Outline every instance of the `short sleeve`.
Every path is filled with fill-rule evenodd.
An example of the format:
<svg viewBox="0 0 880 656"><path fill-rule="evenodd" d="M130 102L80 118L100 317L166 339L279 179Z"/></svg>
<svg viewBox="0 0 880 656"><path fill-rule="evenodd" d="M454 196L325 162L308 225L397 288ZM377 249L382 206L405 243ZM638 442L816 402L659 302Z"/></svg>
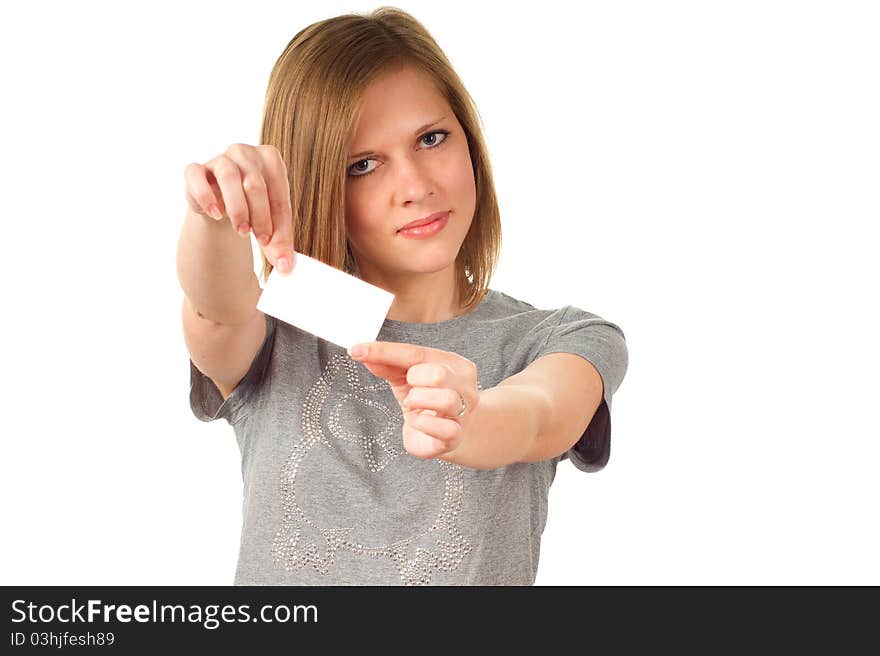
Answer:
<svg viewBox="0 0 880 656"><path fill-rule="evenodd" d="M628 366L628 351L624 334L619 326L596 315L569 305L556 311L538 326L537 333L539 346L534 359L551 353L564 352L579 355L591 363L597 370L603 382L603 400L582 437L562 458L568 457L577 468L586 472L598 471L604 467L610 455L611 419L612 397L621 385ZM554 316L558 316L558 321L553 321Z"/></svg>
<svg viewBox="0 0 880 656"><path fill-rule="evenodd" d="M232 426L249 415L251 398L262 384L270 361L274 345L277 320L273 316L266 314L266 335L245 376L225 401L215 383L195 366L190 358L190 404L192 412L199 420L208 422L223 418Z"/></svg>

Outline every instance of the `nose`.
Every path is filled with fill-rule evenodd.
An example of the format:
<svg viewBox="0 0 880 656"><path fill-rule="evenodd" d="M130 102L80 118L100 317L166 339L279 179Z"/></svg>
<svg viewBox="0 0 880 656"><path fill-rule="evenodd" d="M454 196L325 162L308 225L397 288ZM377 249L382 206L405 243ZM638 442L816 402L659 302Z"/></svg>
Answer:
<svg viewBox="0 0 880 656"><path fill-rule="evenodd" d="M400 197L401 203L412 202L418 203L433 192L433 185L430 173L426 165L418 163L418 157L411 156L402 159L398 165L395 189Z"/></svg>

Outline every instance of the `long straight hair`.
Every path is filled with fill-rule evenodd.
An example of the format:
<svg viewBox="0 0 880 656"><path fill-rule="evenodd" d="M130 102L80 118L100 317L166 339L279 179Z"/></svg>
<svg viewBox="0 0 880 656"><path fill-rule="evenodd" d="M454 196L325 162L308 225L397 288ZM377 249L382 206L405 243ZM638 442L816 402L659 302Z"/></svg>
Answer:
<svg viewBox="0 0 880 656"><path fill-rule="evenodd" d="M293 36L271 71L263 113L260 143L276 146L286 164L293 212L292 234L296 251L359 277L346 232L345 215L345 192L348 152L357 127L356 123L364 94L371 82L383 74L411 66L427 76L449 103L465 133L475 178L476 200L474 216L455 262L458 297L466 311L478 304L486 294L500 254L501 240L500 216L487 151L476 106L442 50L422 24L401 9L383 6L365 15L349 13L312 24ZM261 252L263 281L267 280L273 266Z"/></svg>

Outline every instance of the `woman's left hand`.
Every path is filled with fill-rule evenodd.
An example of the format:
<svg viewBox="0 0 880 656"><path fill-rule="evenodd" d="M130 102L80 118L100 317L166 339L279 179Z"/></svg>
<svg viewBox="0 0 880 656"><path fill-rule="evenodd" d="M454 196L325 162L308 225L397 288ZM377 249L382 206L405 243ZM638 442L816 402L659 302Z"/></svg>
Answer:
<svg viewBox="0 0 880 656"><path fill-rule="evenodd" d="M407 343L375 341L355 345L366 349L365 355L353 356L354 346L348 353L377 376L387 380L402 410L404 419L403 442L407 452L418 458L429 459L453 452L466 439L471 418L480 400L475 363L455 353ZM465 414L459 418L462 407L462 398L466 406Z"/></svg>

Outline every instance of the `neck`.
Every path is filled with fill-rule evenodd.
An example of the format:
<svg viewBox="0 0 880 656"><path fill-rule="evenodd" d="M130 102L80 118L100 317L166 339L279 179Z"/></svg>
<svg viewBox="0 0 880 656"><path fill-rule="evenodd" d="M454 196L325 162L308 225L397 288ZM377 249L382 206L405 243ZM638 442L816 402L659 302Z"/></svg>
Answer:
<svg viewBox="0 0 880 656"><path fill-rule="evenodd" d="M376 271L366 272L361 269L361 279L393 293L395 297L387 315L387 319L412 323L435 323L449 320L463 314L455 278L455 268L454 264L440 271L414 274L410 272L397 276Z"/></svg>

